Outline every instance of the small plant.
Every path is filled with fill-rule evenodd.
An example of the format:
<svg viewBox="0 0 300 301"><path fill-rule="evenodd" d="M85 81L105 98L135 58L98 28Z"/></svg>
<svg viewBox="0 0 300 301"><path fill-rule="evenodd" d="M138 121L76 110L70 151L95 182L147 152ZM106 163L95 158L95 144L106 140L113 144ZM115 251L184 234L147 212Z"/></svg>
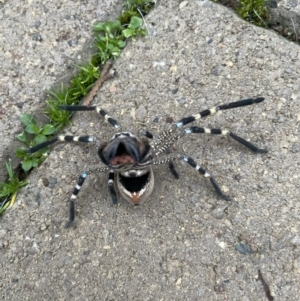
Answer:
<svg viewBox="0 0 300 301"><path fill-rule="evenodd" d="M35 120L32 115L28 114L23 114L21 118L21 122L25 128L23 132L17 136L17 139L25 144L27 148L29 148L44 142L48 140L47 136L51 136L56 132L56 128L52 124L47 124L41 127L38 126ZM45 148L35 154L29 154L22 148L18 148L15 152L16 156L22 159L22 167L24 171L29 171L32 167L36 167L44 160L47 155L45 154L50 148Z"/></svg>
<svg viewBox="0 0 300 301"><path fill-rule="evenodd" d="M267 27L267 23L269 19L268 11L266 5L266 1L264 0L240 0L240 4L236 11L240 16L241 17L249 22L259 26L263 26Z"/></svg>
<svg viewBox="0 0 300 301"><path fill-rule="evenodd" d="M20 181L16 175L14 173L13 169L11 165L11 161L5 164L7 169L8 175L9 177L8 182L0 182L0 197L1 201L0 206L0 214L2 214L7 208L12 207L14 203L16 198L17 192L20 188L28 184L28 181ZM10 200L9 201L10 196L12 196Z"/></svg>
<svg viewBox="0 0 300 301"><path fill-rule="evenodd" d="M45 111L46 115L48 115L55 128L59 130L65 125L69 124L70 112L63 111L59 109L59 106L64 105L78 104L82 98L86 96L93 87L94 84L100 76L100 67L104 65L109 59L116 59L121 54L121 50L126 46L126 39L146 35L146 30L141 27L143 22L142 19L136 16L131 16L128 24L122 24L120 20L102 22L97 24L92 28L95 36L95 45L98 51L94 55L90 63L83 66L75 66L79 69L79 73L71 80L70 87L66 88L62 83L60 90L52 91L47 91L51 97L46 102L48 107Z"/></svg>
<svg viewBox="0 0 300 301"><path fill-rule="evenodd" d="M122 35L123 34L125 38L132 38L136 36L145 36L146 34L146 30L143 28L141 28L142 23L143 23L142 19L135 16L134 15L131 19L129 24L127 28L122 31Z"/></svg>
<svg viewBox="0 0 300 301"><path fill-rule="evenodd" d="M97 50L96 54L91 58L91 62L82 66L76 66L79 70L78 74L71 80L69 87L65 87L62 83L60 89L48 91L50 98L46 101L47 105L45 112L50 119L50 123L43 126L38 126L35 119L29 114L22 115L21 121L24 126L24 131L16 137L18 140L25 144L27 149L46 141L54 134L58 132L63 126L70 123L71 112L60 110L59 105L65 105L78 104L83 97L87 96L89 92L93 87L100 75L100 68L110 59L115 59L120 55L121 51L126 45L126 39L130 38L134 38L139 35L144 36L147 30L141 28L143 16L147 14L156 2L153 0L126 0L124 6L124 11L116 21L100 23L94 26L93 30L95 37L95 46ZM0 196L2 203L0 201L0 215L7 207L12 205L15 199L17 190L28 183L20 180L13 173L10 163L7 167L9 175L9 183L0 183ZM34 167L38 166L47 156L50 148L46 147L32 154L27 153L24 148L19 148L15 150L16 156L22 160L21 164L24 171L28 171Z"/></svg>
<svg viewBox="0 0 300 301"><path fill-rule="evenodd" d="M120 54L122 49L126 46L125 39L122 33L123 26L122 26L120 21L118 20L113 22L107 21L103 23L98 23L92 28L96 38L95 41L95 46L97 47L98 51L95 56L100 59L101 63L105 63L109 59L116 59Z"/></svg>
<svg viewBox="0 0 300 301"><path fill-rule="evenodd" d="M71 80L70 88L66 88L62 83L60 90L52 91L47 91L53 98L50 97L46 102L48 107L45 111L54 125L58 130L62 128L65 125L69 124L70 112L63 111L59 109L59 105L70 105L79 102L82 97L85 97L92 88L94 84L100 75L99 67L94 66L91 62L83 66L74 65L79 69L79 73Z"/></svg>
<svg viewBox="0 0 300 301"><path fill-rule="evenodd" d="M147 14L151 9L156 2L156 0L128 0L124 3L124 7L125 9L123 13L119 19L125 16L126 15L131 17L134 16L143 16ZM121 24L128 23L128 21L126 22L125 22Z"/></svg>

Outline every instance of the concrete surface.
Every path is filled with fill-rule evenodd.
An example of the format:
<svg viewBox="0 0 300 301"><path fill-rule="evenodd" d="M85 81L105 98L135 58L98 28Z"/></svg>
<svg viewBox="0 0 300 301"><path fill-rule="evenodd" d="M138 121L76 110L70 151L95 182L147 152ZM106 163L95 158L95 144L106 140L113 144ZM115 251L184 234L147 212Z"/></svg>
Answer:
<svg viewBox="0 0 300 301"><path fill-rule="evenodd" d="M175 180L165 166L155 167L156 185L151 198L142 206L132 207L121 199L118 207L112 206L107 187L107 174L90 175L79 195L77 203L76 228L67 230L63 228L68 216L68 199L81 172L96 165L98 161L95 147L75 144L57 144L43 165L30 176L31 184L22 190L14 207L0 219L0 296L5 300L224 300L254 301L268 300L258 274L260 270L275 300L299 300L300 282L300 221L299 184L300 146L299 138L300 116L300 56L299 47L273 33L246 23L225 8L208 1L169 1L160 2L146 19L149 36L128 45L114 66L118 76L104 85L94 101L116 117L124 130L149 129L156 134L169 125L170 120L175 120L215 105L254 96L263 96L267 99L259 105L227 111L196 124L227 128L258 145L270 149L268 154L256 155L230 139L217 137L192 135L175 144L175 150L189 154L213 174L222 187L237 202L230 204L218 198L209 184L189 167L179 163L180 180ZM95 135L99 140L106 140L114 131L93 112L77 113L70 128L66 129L66 133Z"/></svg>
<svg viewBox="0 0 300 301"><path fill-rule="evenodd" d="M32 113L38 117L44 109L46 96L45 91L53 87L56 83L60 86L62 80L67 80L75 70L74 63L86 62L90 54L90 46L92 42L91 27L98 20L116 19L122 8L123 0L113 0L97 1L93 0L77 1L56 0L52 1L30 0L26 1L10 0L8 1L0 1L0 61L1 70L0 75L0 129L1 133L0 170L0 182L6 175L5 163L10 158L14 160L13 152L20 145L15 140L15 136L22 131L20 117L24 112Z"/></svg>

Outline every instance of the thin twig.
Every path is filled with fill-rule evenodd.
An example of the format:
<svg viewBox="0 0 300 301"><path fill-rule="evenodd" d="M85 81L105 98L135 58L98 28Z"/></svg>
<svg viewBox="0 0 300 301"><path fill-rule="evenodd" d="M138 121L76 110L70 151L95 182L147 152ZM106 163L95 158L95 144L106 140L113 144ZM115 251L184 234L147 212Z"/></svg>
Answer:
<svg viewBox="0 0 300 301"><path fill-rule="evenodd" d="M254 12L261 21L262 21L266 28L267 28L267 25L262 18L256 11L257 10L253 9Z"/></svg>
<svg viewBox="0 0 300 301"><path fill-rule="evenodd" d="M95 83L94 87L92 89L86 97L81 104L82 105L88 106L91 102L102 85L106 80L114 76L115 75L111 72L109 72L113 64L111 60L108 60L105 64L101 72L101 74L99 78Z"/></svg>
<svg viewBox="0 0 300 301"><path fill-rule="evenodd" d="M147 27L146 21L145 21L144 17L139 8L137 8L137 10L141 16L142 19L145 27L148 33L149 33L149 31Z"/></svg>
<svg viewBox="0 0 300 301"><path fill-rule="evenodd" d="M262 275L260 270L258 270L258 279L262 282L266 296L269 301L273 301L274 299L274 298L271 294L270 289L268 285L264 279Z"/></svg>
<svg viewBox="0 0 300 301"><path fill-rule="evenodd" d="M293 30L294 28L296 42L298 42L298 38L295 26L293 19L292 17L291 19L293 26Z"/></svg>

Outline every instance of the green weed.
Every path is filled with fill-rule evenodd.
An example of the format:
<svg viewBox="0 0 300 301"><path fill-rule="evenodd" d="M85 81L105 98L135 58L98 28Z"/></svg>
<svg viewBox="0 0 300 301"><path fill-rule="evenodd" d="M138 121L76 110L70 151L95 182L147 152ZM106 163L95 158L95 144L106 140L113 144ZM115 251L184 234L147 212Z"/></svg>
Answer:
<svg viewBox="0 0 300 301"><path fill-rule="evenodd" d="M24 127L24 131L16 137L18 140L26 145L27 148L29 148L44 142L48 140L47 136L51 136L56 133L56 129L52 124L47 124L41 127L38 126L33 116L29 114L23 114L21 118L21 122ZM15 154L18 158L22 159L22 167L24 171L29 171L31 168L36 167L42 162L43 162L47 155L46 154L49 150L49 148L46 148L40 151L33 154L28 154L24 148L19 148L15 150Z"/></svg>
<svg viewBox="0 0 300 301"><path fill-rule="evenodd" d="M14 173L11 164L11 162L7 162L6 165L7 170L9 178L7 182L0 182L0 197L1 201L0 206L0 214L2 214L5 210L13 205L15 201L18 190L22 187L28 184L28 181L20 181L16 175Z"/></svg>
<svg viewBox="0 0 300 301"><path fill-rule="evenodd" d="M236 12L244 19L256 25L261 26L267 27L268 19L269 21L269 16L268 11L266 5L266 0L240 0L240 5L236 8Z"/></svg>
<svg viewBox="0 0 300 301"><path fill-rule="evenodd" d="M142 17L148 13L155 3L155 0L127 0L124 4L124 10L121 15L116 21L110 22L109 21L96 24L93 28L93 32L95 37L95 47L97 51L92 57L90 62L81 66L77 66L78 72L71 81L68 86L61 85L60 89L48 91L49 98L46 101L47 107L44 113L49 117L50 123L43 126L38 125L32 115L28 114L22 115L21 122L24 127L24 131L16 137L20 142L24 143L27 149L41 143L46 141L60 130L61 128L70 123L70 112L60 110L59 105L65 105L78 104L89 92L93 87L100 75L100 70L109 59L116 59L126 45L127 39L146 35L146 30L142 28L143 21ZM14 174L10 163L6 164L10 180L6 183L0 183L0 198L5 198L4 202L0 203L0 214L4 212L6 208L12 205L14 201L19 188L26 185L28 181L19 181L18 177ZM32 154L27 153L25 149L21 147L15 150L15 155L22 160L21 163L23 171L28 171L37 166L46 158L49 151L48 147L45 148Z"/></svg>

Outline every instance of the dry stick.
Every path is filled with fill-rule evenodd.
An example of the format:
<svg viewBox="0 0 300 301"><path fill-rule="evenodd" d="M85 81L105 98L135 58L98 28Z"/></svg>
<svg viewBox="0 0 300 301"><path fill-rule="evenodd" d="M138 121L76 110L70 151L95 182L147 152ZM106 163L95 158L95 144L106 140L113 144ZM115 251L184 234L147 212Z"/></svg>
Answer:
<svg viewBox="0 0 300 301"><path fill-rule="evenodd" d="M297 41L298 43L298 39L297 32L295 26L295 24L293 18L291 18L292 23L295 34L296 43Z"/></svg>
<svg viewBox="0 0 300 301"><path fill-rule="evenodd" d="M86 97L81 104L81 105L88 106L91 102L95 96L97 92L105 81L110 78L114 76L114 74L113 72L109 72L111 67L112 67L113 63L111 60L108 60L105 64L102 70L101 74L99 78L95 83L94 87L92 89Z"/></svg>
<svg viewBox="0 0 300 301"><path fill-rule="evenodd" d="M269 301L273 301L274 299L274 298L271 294L270 289L268 285L264 279L260 270L258 270L258 279L262 282L264 290L266 294L266 296Z"/></svg>

